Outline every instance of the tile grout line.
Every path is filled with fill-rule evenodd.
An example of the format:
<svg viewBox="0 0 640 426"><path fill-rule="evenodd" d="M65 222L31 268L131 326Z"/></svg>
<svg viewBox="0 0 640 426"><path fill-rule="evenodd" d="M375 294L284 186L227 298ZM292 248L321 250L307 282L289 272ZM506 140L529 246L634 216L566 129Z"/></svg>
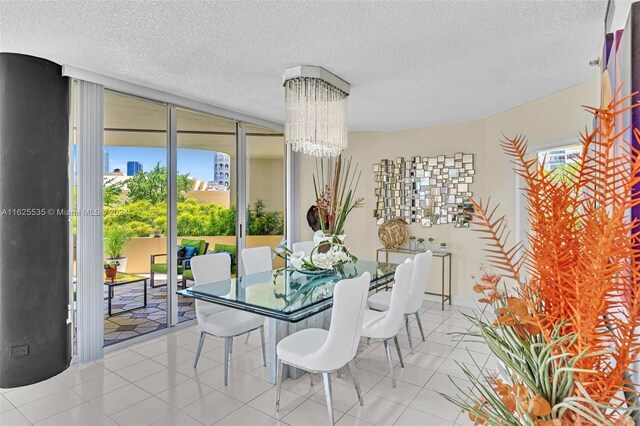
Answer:
<svg viewBox="0 0 640 426"><path fill-rule="evenodd" d="M119 412L126 410L135 405L148 400L153 397L159 398L156 395L146 391L135 383L154 375L164 370L172 371L178 374L182 374L176 368L177 365L188 361L175 362L175 365L170 363L166 365L153 359L166 354L169 350L150 356L136 351L153 344L157 344L163 341L168 345L172 344L167 341L168 334L161 340L152 339L139 346L123 348L114 353L114 356L122 355L126 353L131 352L146 359L117 369L110 369L103 365L104 371L102 376L109 374L113 374L117 377L137 387L148 393L149 396L133 404L123 408ZM418 348L422 345L429 344L429 336L437 336L433 333L443 334L451 338L450 343L456 343L452 346L434 341L430 342L453 348L451 350L461 349L465 351L470 355L475 354L486 357L483 363L477 365L480 371L478 375L487 373L487 366L492 355L481 352L477 352L465 347L463 338L454 342L454 336L450 336L448 331L441 331L445 328L454 329L459 325L447 323L459 310L455 308L446 315L441 316L442 320L438 323L428 321L435 326L432 330L430 325L426 336L426 342L419 342L415 348L418 352L427 356L446 360L446 357L426 352L421 352ZM418 392L409 400L400 401L389 399L383 395L375 395L370 392L390 375L388 372L372 385L367 392L363 392L363 397L376 397L403 407L397 419L394 423L397 423L411 405L411 404L417 400L419 394L426 389L429 383L434 377L436 373L444 374L448 377L458 378L446 373L441 372L442 363L434 370L427 381L422 385L417 385L398 379L398 381L409 385L419 387ZM61 413L74 408L82 404L87 403L107 418L113 421L112 417L103 412L95 406L78 391L75 388L83 384L101 378L99 376L89 379L68 385L66 383L54 378L63 388L59 391L31 401L25 405L35 402L56 394L65 390L71 390L73 394L79 398L80 402L58 413L55 413L38 421L41 422ZM159 371L139 377L136 381L131 381L117 373L121 370L136 365L141 364L146 360L151 360L163 368ZM285 418L290 415L302 405L309 400L314 403L326 406L313 398L319 393L324 391L322 385L318 390L308 395L301 395L292 391L288 391L294 394L300 399L300 403L293 407L289 413L279 419L261 410L257 410L276 421L286 422ZM246 406L251 407L250 403L270 392L273 392L273 387L257 395L245 403L225 392L218 387L214 387L214 392L219 392L224 395L231 398L241 404L238 408L229 413L216 422L219 422ZM375 346L371 348L365 348L361 353L361 360L372 357L381 358L374 352L379 349ZM264 367L258 367L248 372L244 370L237 370L244 375L251 377L263 381L265 380L259 375L252 374ZM339 411L341 416L336 416L338 422L346 415L357 405L357 400L353 405L349 406L346 411ZM178 345L176 340L172 343L177 347L193 353L194 352L184 347L184 345L188 345L194 342L188 342ZM174 409L175 409L191 418L190 414L176 407L164 400L160 399ZM243 351L239 356L252 353L258 349L258 347L253 347ZM20 409L7 399L7 401L10 405L10 410L17 409L20 414L24 415ZM427 368L414 364L407 363L415 368L432 371ZM367 370L365 367L359 369L377 375L378 371ZM188 380L197 380L196 376L185 375ZM120 387L96 397L98 398L122 388ZM423 311L423 313L430 313L433 304ZM455 424L463 413L460 412L452 424ZM188 332L193 332L189 329L184 329L180 334ZM416 321L412 321L411 325L413 330ZM215 359L207 358L212 361L217 362ZM409 349L403 347L403 352ZM217 367L221 364L211 367L212 369ZM170 389L175 386L171 386L167 389ZM408 351L404 356L408 356ZM395 368L398 363L394 363ZM427 321L423 317L423 321ZM403 335L405 339L407 335ZM441 420L448 421L446 419Z"/></svg>

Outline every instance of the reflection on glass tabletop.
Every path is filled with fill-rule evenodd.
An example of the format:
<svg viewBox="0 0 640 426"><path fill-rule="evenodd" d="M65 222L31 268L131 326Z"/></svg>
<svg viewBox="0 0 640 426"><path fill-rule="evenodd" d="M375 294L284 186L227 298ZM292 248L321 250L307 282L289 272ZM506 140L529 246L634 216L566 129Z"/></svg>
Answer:
<svg viewBox="0 0 640 426"><path fill-rule="evenodd" d="M341 280L360 276L367 271L371 274L371 289L377 288L391 281L397 265L366 260L359 260L354 263L349 263L320 275L311 275L282 269L244 276L219 282L202 284L178 291L180 295L208 301L262 314L266 316L293 322L299 321L331 306L334 286Z"/></svg>

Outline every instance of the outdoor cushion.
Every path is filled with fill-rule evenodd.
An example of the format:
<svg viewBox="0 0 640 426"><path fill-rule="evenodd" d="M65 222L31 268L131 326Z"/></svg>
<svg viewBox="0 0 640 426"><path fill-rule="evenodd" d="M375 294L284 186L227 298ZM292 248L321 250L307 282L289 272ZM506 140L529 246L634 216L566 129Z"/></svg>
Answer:
<svg viewBox="0 0 640 426"><path fill-rule="evenodd" d="M183 278L188 279L186 280L194 281L193 274L192 270L190 269L186 269L183 274Z"/></svg>
<svg viewBox="0 0 640 426"><path fill-rule="evenodd" d="M157 273L166 274L167 272L167 264L165 263L155 263L151 264L151 271ZM178 264L177 271L178 274L182 274L182 266Z"/></svg>
<svg viewBox="0 0 640 426"><path fill-rule="evenodd" d="M182 256L186 259L189 259L194 256L196 256L199 254L199 250L198 247L192 246L184 246L184 256Z"/></svg>
<svg viewBox="0 0 640 426"><path fill-rule="evenodd" d="M231 258L231 270L230 272L232 275L237 273L236 252L236 248L232 245L216 244L214 249L207 254L218 253L228 253Z"/></svg>
<svg viewBox="0 0 640 426"><path fill-rule="evenodd" d="M231 254L235 255L237 254L237 250L235 245L223 244L216 243L214 246L214 251L218 251L219 250L231 253Z"/></svg>
<svg viewBox="0 0 640 426"><path fill-rule="evenodd" d="M181 241L181 245L184 246L188 246L197 247L199 253L205 253L206 240L186 239L182 239Z"/></svg>

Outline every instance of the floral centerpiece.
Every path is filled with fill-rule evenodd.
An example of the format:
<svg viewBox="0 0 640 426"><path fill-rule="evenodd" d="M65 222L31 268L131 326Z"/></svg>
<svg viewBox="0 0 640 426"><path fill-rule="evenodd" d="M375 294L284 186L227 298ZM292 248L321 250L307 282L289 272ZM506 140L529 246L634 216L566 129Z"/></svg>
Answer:
<svg viewBox="0 0 640 426"><path fill-rule="evenodd" d="M357 260L348 250L344 245L333 243L322 243L313 249L308 256L303 252L291 252L288 258L290 267L299 272L316 272L332 270L337 267L345 264ZM321 252L320 247L327 246L328 250Z"/></svg>
<svg viewBox="0 0 640 426"><path fill-rule="evenodd" d="M302 251L294 252L287 248L285 244L281 244L275 251L276 255L288 261L288 265L285 269L291 273L298 272L314 275L318 275L328 273L340 268L347 263L355 262L357 259L344 245L327 241L325 241L314 247L308 255ZM321 250L325 246L327 250Z"/></svg>
<svg viewBox="0 0 640 426"><path fill-rule="evenodd" d="M328 251L331 245L319 244L324 241L343 245L345 238L345 228L346 219L353 209L363 207L365 198L357 198L355 194L361 175L357 165L352 166L352 157L345 161L340 155L337 159L320 159L316 164L316 173L313 178L318 218L320 229L314 237L314 241L318 247L320 252Z"/></svg>
<svg viewBox="0 0 640 426"><path fill-rule="evenodd" d="M580 425L635 425L631 416L637 416L637 382L634 378L634 362L640 357L640 233L640 219L629 217L629 211L640 204L640 152L621 137L625 129L616 129L615 125L630 98L618 100L614 99L606 107L588 109L597 119L597 128L581 136L582 150L578 160L557 171L551 171L526 156L527 145L523 136L503 141L503 148L514 160L516 171L524 180L531 229L526 250L520 242L514 246L507 245L509 235L505 218L496 216L496 208L487 203L472 201L475 209L474 222L488 244L488 261L503 275L485 273L473 289L484 296L479 301L486 304L482 312L470 318L476 326L464 336L486 343L498 361L498 375L479 377L467 367L461 365L473 388L458 395L445 397L468 412L474 424L549 426ZM640 143L640 133L636 128L635 139Z"/></svg>

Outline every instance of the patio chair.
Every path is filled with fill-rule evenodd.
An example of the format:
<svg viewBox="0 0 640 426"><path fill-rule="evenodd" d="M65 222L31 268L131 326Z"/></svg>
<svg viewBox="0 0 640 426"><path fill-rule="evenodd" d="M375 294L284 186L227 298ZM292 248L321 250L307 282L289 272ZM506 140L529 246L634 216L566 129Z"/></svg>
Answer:
<svg viewBox="0 0 640 426"><path fill-rule="evenodd" d="M182 239L180 245L187 248L184 256L178 256L177 274L182 276L181 285L183 289L186 288L186 280L193 280L193 276L189 268L185 263L190 260L193 256L200 254L206 254L209 244L206 240ZM156 262L156 259L164 257L166 258L167 254L155 254L150 256L150 287L154 288L162 286L167 284L155 285L155 273L167 274L167 263Z"/></svg>

